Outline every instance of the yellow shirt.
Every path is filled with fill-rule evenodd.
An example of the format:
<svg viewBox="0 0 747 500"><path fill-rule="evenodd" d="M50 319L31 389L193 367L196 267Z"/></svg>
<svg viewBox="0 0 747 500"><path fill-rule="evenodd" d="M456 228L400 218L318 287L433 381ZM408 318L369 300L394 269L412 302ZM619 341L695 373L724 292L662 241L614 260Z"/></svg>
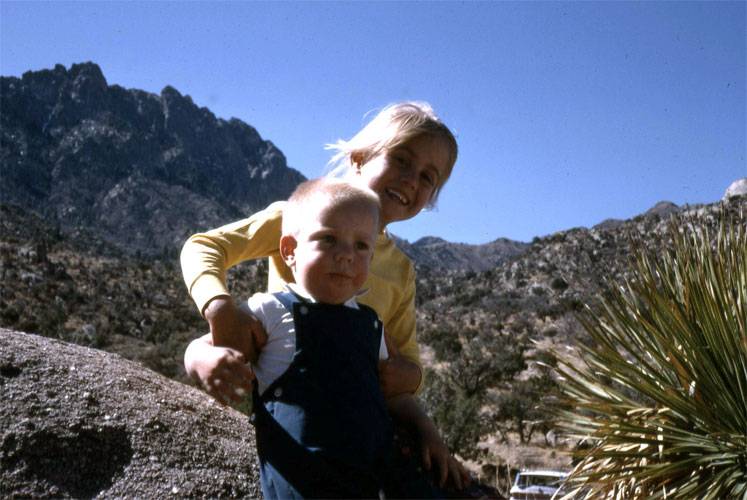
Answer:
<svg viewBox="0 0 747 500"><path fill-rule="evenodd" d="M280 256L279 250L284 202L275 202L265 209L248 218L205 233L195 234L184 245L181 255L181 264L185 282L194 301L202 312L209 301L218 296L230 295L226 287L226 269L246 260L269 257L268 293L282 291L284 282L294 282L293 275ZM387 332L404 356L416 363L421 371L421 383L416 392L421 390L424 378L415 336L415 273L411 262L383 232L378 235L374 250L374 255L364 287L371 290L356 300L373 308L383 320Z"/></svg>

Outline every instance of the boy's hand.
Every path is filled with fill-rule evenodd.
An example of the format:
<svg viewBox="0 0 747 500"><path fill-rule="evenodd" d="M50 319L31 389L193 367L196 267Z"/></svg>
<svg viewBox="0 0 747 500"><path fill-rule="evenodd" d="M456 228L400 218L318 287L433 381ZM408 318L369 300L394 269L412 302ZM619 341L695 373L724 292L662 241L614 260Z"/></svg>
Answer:
<svg viewBox="0 0 747 500"><path fill-rule="evenodd" d="M207 392L224 406L227 398L237 402L242 402L242 392L252 393L254 375L249 366L245 364L243 355L234 349L223 347L216 347L212 345L212 340L208 334L192 342L185 353L185 367L190 377L201 383Z"/></svg>
<svg viewBox="0 0 747 500"><path fill-rule="evenodd" d="M402 355L399 351L397 347L386 332L384 331L385 341L389 355L388 359L379 361L379 378L382 391L385 398L405 393L413 394L419 386L421 374L420 369L415 363Z"/></svg>
<svg viewBox="0 0 747 500"><path fill-rule="evenodd" d="M243 355L245 360L252 363L256 362L260 349L267 341L267 334L260 321L247 312L237 307L231 298L226 296L219 296L210 301L205 310L205 317L209 323L214 345L233 348Z"/></svg>

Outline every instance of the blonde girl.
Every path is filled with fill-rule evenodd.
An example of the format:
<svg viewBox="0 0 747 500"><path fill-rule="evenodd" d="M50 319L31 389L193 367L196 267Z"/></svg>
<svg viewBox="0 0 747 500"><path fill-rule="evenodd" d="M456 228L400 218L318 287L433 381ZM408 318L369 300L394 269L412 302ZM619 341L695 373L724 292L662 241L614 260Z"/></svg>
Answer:
<svg viewBox="0 0 747 500"><path fill-rule="evenodd" d="M361 183L378 194L382 207L382 227L376 242L368 278L364 285L369 291L357 300L375 309L384 322L391 356L379 366L382 390L386 396L418 392L423 385L423 373L415 337L415 273L411 262L395 245L384 230L391 223L412 218L424 208L433 206L450 175L457 157L457 144L453 135L426 103L407 102L387 106L349 141L341 140L327 148L337 152L331 161L331 173ZM182 272L189 292L209 324L214 345L232 347L237 351L235 359L222 359L210 379L202 381L209 393L222 402L224 397L239 400L235 387L251 390L244 362L254 361L267 336L259 321L236 306L226 288L225 279L227 269L245 260L269 257L268 292L281 291L283 283L293 279L278 250L284 202L277 202L250 217L209 232L194 235L184 245L181 255Z"/></svg>

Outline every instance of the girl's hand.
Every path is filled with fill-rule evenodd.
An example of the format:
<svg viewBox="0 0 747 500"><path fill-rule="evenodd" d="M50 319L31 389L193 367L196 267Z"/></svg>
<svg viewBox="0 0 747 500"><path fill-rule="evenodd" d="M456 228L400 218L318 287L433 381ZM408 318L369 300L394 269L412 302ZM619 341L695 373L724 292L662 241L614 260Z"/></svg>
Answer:
<svg viewBox="0 0 747 500"><path fill-rule="evenodd" d="M421 372L417 364L402 355L397 347L388 335L384 331L385 341L389 355L388 359L379 361L379 377L381 388L385 398L405 393L413 394L420 384Z"/></svg>
<svg viewBox="0 0 747 500"><path fill-rule="evenodd" d="M208 334L191 342L185 353L185 367L191 378L200 382L207 392L221 404L226 405L226 398L236 402L242 401L242 392L252 393L254 375L249 366L245 364L244 357L240 352L231 348L213 346L211 336Z"/></svg>
<svg viewBox="0 0 747 500"><path fill-rule="evenodd" d="M451 455L442 440L437 430L433 424L429 422L429 425L422 425L418 427L419 433L419 440L422 452L422 462L427 471L431 471L433 462L436 466L434 474L438 479L438 483L439 487L443 487L446 483L447 479L450 477L456 489L461 490L464 485L467 485L471 482L471 478L462 464Z"/></svg>
<svg viewBox="0 0 747 500"><path fill-rule="evenodd" d="M220 296L210 301L205 310L205 317L209 323L214 345L233 348L243 355L245 360L252 363L256 363L260 349L267 341L267 334L260 321L252 315L236 306L230 297Z"/></svg>

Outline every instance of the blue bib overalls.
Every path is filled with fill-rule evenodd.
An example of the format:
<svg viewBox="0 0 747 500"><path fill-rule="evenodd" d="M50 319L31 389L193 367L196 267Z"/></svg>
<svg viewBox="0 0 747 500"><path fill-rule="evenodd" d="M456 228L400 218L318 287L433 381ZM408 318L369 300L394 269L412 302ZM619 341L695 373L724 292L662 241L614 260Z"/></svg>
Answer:
<svg viewBox="0 0 747 500"><path fill-rule="evenodd" d="M378 357L382 328L376 312L362 304L358 310L346 306L294 301L290 293L274 294L293 314L296 339L296 352L288 369L266 389L261 397L255 392L253 421L256 431L262 488L265 498L361 498L433 496L430 486L422 478L403 480L410 472L396 464L392 425L379 384L378 373Z"/></svg>

